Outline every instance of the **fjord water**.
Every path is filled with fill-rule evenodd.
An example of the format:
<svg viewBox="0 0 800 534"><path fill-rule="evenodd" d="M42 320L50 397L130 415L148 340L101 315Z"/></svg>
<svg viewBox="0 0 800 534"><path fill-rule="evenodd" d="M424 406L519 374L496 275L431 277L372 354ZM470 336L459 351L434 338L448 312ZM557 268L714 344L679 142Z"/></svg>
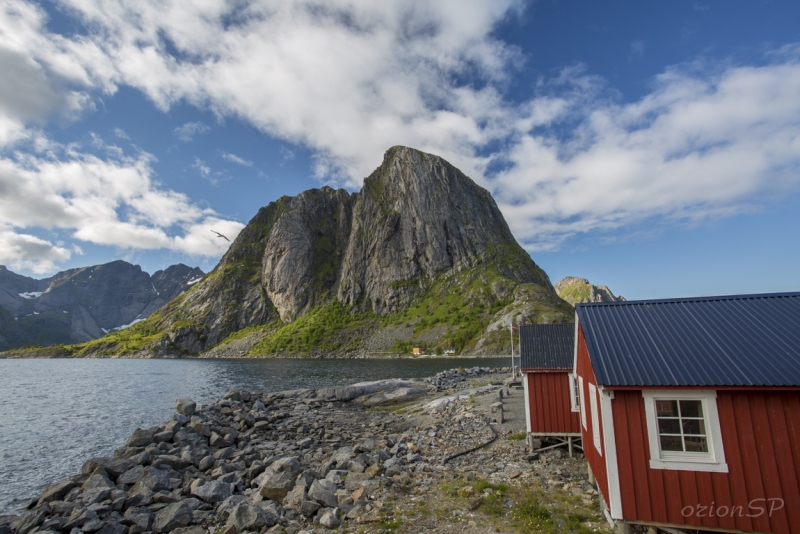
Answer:
<svg viewBox="0 0 800 534"><path fill-rule="evenodd" d="M81 465L87 458L112 454L114 449L121 447L136 426L144 428L160 424L173 413L175 398L190 397L200 404L212 401L232 389L265 392L314 387L336 386L388 378L419 378L433 375L440 371L457 367L497 367L509 364L507 359L458 359L305 360L226 360L194 359L172 360L99 359L0 360L0 514L17 513L48 484L80 472Z"/></svg>

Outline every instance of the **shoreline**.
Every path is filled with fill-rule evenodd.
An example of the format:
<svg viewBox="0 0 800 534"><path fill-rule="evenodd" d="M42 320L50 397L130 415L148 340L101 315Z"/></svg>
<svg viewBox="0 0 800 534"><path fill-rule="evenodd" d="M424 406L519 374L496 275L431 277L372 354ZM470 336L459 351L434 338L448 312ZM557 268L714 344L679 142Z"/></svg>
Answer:
<svg viewBox="0 0 800 534"><path fill-rule="evenodd" d="M86 460L81 473L48 486L30 509L18 517L0 516L0 533L29 534L52 532L119 534L167 533L206 534L210 532L275 531L298 533L321 527L384 528L395 514L385 503L413 501L413 495L431 488L433 479L445 476L471 458L462 457L445 466L443 459L465 445L460 440L445 439L454 420L462 437L483 442L494 432L489 415L470 412L472 417L450 416L464 404L495 400L511 368L477 368L447 371L426 379L408 380L392 379L333 388L306 389L260 394L235 390L206 405L196 406L191 400L177 400L177 413L155 428L135 430L125 446L116 450L113 457Z"/></svg>

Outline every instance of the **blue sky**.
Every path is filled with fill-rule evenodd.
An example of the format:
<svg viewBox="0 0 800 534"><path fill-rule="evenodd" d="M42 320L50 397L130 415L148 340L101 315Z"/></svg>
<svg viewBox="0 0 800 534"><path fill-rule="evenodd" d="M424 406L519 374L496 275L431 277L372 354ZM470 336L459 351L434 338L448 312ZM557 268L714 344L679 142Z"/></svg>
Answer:
<svg viewBox="0 0 800 534"><path fill-rule="evenodd" d="M10 75L0 77L0 264L38 278L62 269L124 258L151 272L181 261L210 271L228 246L210 230L233 237L261 207L278 198L325 184L356 191L390 146L402 143L443 156L492 192L517 238L555 282L566 275L582 276L630 299L799 290L800 141L800 5L796 2L725 2L412 0L391 2L282 0L222 1L69 0L50 2L7 0L0 9L0 70Z"/></svg>

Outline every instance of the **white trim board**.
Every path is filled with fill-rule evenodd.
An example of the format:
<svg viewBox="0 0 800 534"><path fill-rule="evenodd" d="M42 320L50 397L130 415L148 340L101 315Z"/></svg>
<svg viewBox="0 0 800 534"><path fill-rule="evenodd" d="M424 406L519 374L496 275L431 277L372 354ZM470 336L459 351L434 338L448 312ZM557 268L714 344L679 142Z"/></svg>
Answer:
<svg viewBox="0 0 800 534"><path fill-rule="evenodd" d="M526 428L528 433L532 432L531 418L530 411L530 395L528 381L528 377L529 378L527 373L523 373L523 380L524 394L525 406Z"/></svg>
<svg viewBox="0 0 800 534"><path fill-rule="evenodd" d="M602 424L606 462L607 480L608 484L611 516L615 519L619 520L623 519L622 514L621 495L619 471L613 419L612 400L614 397L614 393L601 387L598 391L600 398L600 405L602 420Z"/></svg>

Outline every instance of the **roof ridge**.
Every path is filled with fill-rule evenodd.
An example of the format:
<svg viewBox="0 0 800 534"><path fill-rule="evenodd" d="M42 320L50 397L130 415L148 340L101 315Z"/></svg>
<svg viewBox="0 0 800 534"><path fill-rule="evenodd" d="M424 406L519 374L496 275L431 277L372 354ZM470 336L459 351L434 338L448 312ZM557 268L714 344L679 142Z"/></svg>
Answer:
<svg viewBox="0 0 800 534"><path fill-rule="evenodd" d="M577 304L575 308L582 307L626 306L634 305L655 304L661 304L687 302L723 301L730 300L744 300L774 298L795 298L800 297L800 292L785 292L781 293L745 294L733 295L720 295L658 299L649 299L633 300L618 302L590 302Z"/></svg>

